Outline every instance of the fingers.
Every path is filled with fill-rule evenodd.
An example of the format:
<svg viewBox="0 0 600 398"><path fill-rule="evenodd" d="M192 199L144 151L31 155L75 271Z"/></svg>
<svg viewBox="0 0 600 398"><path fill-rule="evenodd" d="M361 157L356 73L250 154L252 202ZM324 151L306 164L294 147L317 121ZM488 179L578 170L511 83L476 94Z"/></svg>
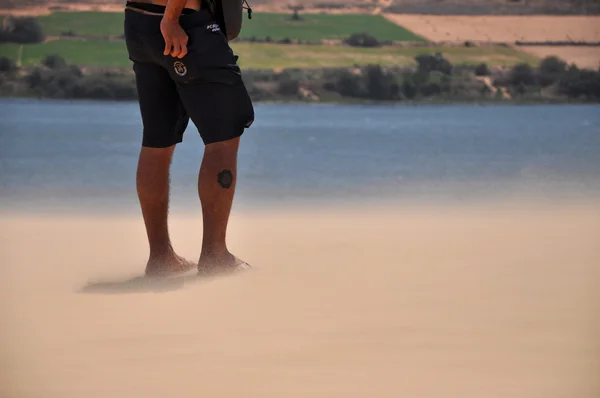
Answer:
<svg viewBox="0 0 600 398"><path fill-rule="evenodd" d="M189 37L185 36L180 38L175 38L173 41L169 40L166 44L164 55L170 55L179 58L183 58L188 52L187 48L188 38Z"/></svg>
<svg viewBox="0 0 600 398"><path fill-rule="evenodd" d="M182 58L187 54L187 47L188 37L184 36L177 39L174 44L172 53L171 54L173 57Z"/></svg>
<svg viewBox="0 0 600 398"><path fill-rule="evenodd" d="M171 52L172 46L172 42L170 38L165 38L165 48L163 54L165 55L169 55Z"/></svg>
<svg viewBox="0 0 600 398"><path fill-rule="evenodd" d="M188 38L189 37L185 36L182 41L181 44L181 50L178 56L178 58L183 58L188 53L187 46Z"/></svg>
<svg viewBox="0 0 600 398"><path fill-rule="evenodd" d="M173 47L170 54L172 55L170 56L176 57L178 56L181 50L181 48L180 44L178 40L174 40L173 43Z"/></svg>

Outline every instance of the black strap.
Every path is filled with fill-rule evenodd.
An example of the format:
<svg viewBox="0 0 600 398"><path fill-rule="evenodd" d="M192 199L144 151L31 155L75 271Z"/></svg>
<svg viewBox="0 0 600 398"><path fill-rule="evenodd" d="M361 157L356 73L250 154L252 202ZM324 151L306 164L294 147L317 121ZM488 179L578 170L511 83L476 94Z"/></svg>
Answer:
<svg viewBox="0 0 600 398"><path fill-rule="evenodd" d="M243 4L245 3L245 6L243 5L243 8L247 10L248 15L248 19L251 19L252 17L252 9L246 0L243 0Z"/></svg>

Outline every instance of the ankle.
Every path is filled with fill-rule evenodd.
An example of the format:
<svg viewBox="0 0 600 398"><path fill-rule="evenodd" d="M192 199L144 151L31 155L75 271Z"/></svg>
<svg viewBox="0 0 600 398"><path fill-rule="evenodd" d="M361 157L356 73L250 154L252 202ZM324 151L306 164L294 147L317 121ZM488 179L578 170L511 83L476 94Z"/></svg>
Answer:
<svg viewBox="0 0 600 398"><path fill-rule="evenodd" d="M228 267L236 265L237 259L234 255L227 251L224 252L214 253L203 252L200 257L198 263L198 267L199 269Z"/></svg>
<svg viewBox="0 0 600 398"><path fill-rule="evenodd" d="M203 258L217 259L224 258L228 258L233 255L228 251L229 250L225 247L213 247L209 248L204 248L202 249L200 257Z"/></svg>
<svg viewBox="0 0 600 398"><path fill-rule="evenodd" d="M158 259L171 258L176 256L175 252L171 245L166 245L168 246L152 247L150 250L150 256L148 256L152 259Z"/></svg>

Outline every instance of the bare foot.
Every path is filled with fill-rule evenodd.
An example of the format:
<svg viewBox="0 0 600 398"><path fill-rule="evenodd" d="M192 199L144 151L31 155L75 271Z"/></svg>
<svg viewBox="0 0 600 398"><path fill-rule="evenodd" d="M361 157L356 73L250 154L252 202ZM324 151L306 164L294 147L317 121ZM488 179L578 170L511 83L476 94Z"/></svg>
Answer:
<svg viewBox="0 0 600 398"><path fill-rule="evenodd" d="M205 255L201 255L198 265L198 273L205 276L219 274L235 272L251 268L249 264L239 259L230 253L225 253L225 254L213 256Z"/></svg>
<svg viewBox="0 0 600 398"><path fill-rule="evenodd" d="M146 276L153 276L157 277L164 276L168 276L173 274L182 273L191 270L195 265L193 262L189 261L184 258L177 255L171 255L163 258L152 258L148 261L145 272Z"/></svg>

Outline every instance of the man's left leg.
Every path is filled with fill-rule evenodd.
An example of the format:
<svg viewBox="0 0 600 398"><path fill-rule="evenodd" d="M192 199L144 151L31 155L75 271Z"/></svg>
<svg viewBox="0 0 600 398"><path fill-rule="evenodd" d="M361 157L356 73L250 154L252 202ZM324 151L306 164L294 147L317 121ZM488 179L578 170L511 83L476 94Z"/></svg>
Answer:
<svg viewBox="0 0 600 398"><path fill-rule="evenodd" d="M202 248L198 266L199 270L225 270L237 267L241 263L234 255L229 252L226 242L227 228L235 191L237 168L237 156L240 137L206 145L198 179L198 190L202 208L203 220L203 237Z"/></svg>
<svg viewBox="0 0 600 398"><path fill-rule="evenodd" d="M198 178L198 190L203 216L203 228L202 247L198 267L200 273L206 273L236 270L249 266L229 252L226 242L227 229L233 202L237 179L237 159L240 140L244 132L254 122L254 107L242 81L237 84L202 83L179 86L181 97L192 120L199 130L205 146L204 155Z"/></svg>
<svg viewBox="0 0 600 398"><path fill-rule="evenodd" d="M201 203L204 224L203 228L202 247L198 267L200 273L236 270L247 265L234 257L229 251L226 244L227 228L233 200L237 177L237 157L240 138L243 134L254 122L254 107L243 80L237 59L221 31L215 28L215 18L206 10L181 18L182 25L189 37L188 54L182 59L165 59L165 66L177 86L180 98L187 113L197 128L205 145L204 156L198 178L198 191Z"/></svg>

